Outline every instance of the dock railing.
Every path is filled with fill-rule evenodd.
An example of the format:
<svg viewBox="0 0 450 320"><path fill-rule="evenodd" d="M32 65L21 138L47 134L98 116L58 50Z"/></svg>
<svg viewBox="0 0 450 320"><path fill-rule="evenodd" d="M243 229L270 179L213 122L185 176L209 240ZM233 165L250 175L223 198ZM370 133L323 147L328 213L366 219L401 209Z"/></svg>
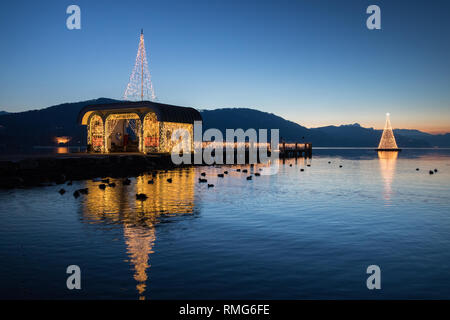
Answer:
<svg viewBox="0 0 450 320"><path fill-rule="evenodd" d="M265 148L268 152L272 152L271 145L270 143L241 142L213 142L202 141L202 148L205 149L206 147L213 148L218 148L222 147L224 151L227 149L234 150L243 149L247 151L252 148L256 149ZM289 143L283 142L278 144L278 149L279 153L280 157L298 157L302 156L309 157L312 155L312 143Z"/></svg>

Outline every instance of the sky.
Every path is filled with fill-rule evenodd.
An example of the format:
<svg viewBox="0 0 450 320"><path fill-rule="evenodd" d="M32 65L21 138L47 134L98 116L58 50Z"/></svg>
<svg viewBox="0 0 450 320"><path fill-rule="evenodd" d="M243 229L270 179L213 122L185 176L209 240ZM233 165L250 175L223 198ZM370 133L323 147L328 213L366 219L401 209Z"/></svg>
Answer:
<svg viewBox="0 0 450 320"><path fill-rule="evenodd" d="M0 1L0 110L16 112L102 97L121 99L133 68L138 46L140 30L144 29L146 47L153 84L159 102L205 109L246 107L276 114L307 127L359 123L366 127L383 128L386 112L390 112L393 127L417 129L433 133L450 132L450 1L352 0L233 1L141 0L113 1L86 0L28 1ZM81 10L81 30L70 30L66 28L67 6L77 4ZM368 30L366 8L373 3L381 8L381 30Z"/></svg>

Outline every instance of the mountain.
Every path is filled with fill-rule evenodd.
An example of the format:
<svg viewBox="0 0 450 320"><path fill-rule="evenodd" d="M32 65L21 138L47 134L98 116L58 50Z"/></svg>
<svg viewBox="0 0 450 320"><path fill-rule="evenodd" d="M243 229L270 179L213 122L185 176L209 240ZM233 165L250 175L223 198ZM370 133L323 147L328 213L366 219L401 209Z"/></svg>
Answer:
<svg viewBox="0 0 450 320"><path fill-rule="evenodd" d="M73 145L85 145L86 130L80 126L76 122L79 111L86 105L119 102L116 100L105 98L98 99L90 100L73 103L66 103L38 110L32 110L23 112L11 113L0 115L0 150L7 150L10 152L18 152L26 150L31 146L49 146L55 144L53 140L55 136L71 136Z"/></svg>
<svg viewBox="0 0 450 320"><path fill-rule="evenodd" d="M280 129L280 138L288 142L310 142L316 147L377 147L382 131L363 127L358 124L335 126L329 126L309 129L294 122L285 119L274 114L247 108L225 108L213 110L202 110L201 114L203 118L203 131L213 127L221 130L225 137L225 128L235 129L240 128L246 130L250 128L261 129ZM0 152L19 152L27 149L32 146L51 146L55 144L53 140L55 136L72 136L71 145L84 145L86 138L86 128L77 124L76 120L80 109L87 105L119 102L118 100L100 98L98 99L62 104L43 109L23 112L0 114ZM450 134L434 135L415 130L395 129L396 141L400 147L450 147Z"/></svg>
<svg viewBox="0 0 450 320"><path fill-rule="evenodd" d="M277 128L280 130L280 137L289 142L310 142L316 147L377 147L383 130L376 130L372 128L367 128L361 127L358 123L354 124L337 126L330 126L308 129L298 124L284 119L273 114L252 109L234 108L226 108L213 110L201 111L204 122L203 129L214 128L220 129L225 136L225 128L241 128L245 130L249 128L259 129L264 128L268 129ZM415 130L424 135L403 135L396 132L396 139L399 146L404 147L429 147L436 146L445 147L450 146L450 134L442 136L428 134Z"/></svg>
<svg viewBox="0 0 450 320"><path fill-rule="evenodd" d="M309 129L319 133L326 134L330 137L325 141L316 141L312 140L313 146L344 147L369 147L378 146L381 137L382 131L371 128L365 128L356 123L355 124L336 126L329 126ZM396 138L397 144L402 147L430 147L433 145L426 139L421 139L420 137L404 136L394 132Z"/></svg>
<svg viewBox="0 0 450 320"><path fill-rule="evenodd" d="M338 126L329 126L317 128L312 128L310 130L319 134L326 134L329 138L324 141L312 141L314 146L319 146L326 147L324 146L353 147L364 147L377 146L381 137L381 132L370 128L364 128L357 124L344 125Z"/></svg>
<svg viewBox="0 0 450 320"><path fill-rule="evenodd" d="M0 115L8 114L8 112L4 111L0 111Z"/></svg>
<svg viewBox="0 0 450 320"><path fill-rule="evenodd" d="M412 138L413 139L424 140L429 142L431 146L444 147L450 147L450 133L442 134L437 134L435 135L419 131L420 130L400 129L395 129L394 132L395 135L400 135L404 137Z"/></svg>
<svg viewBox="0 0 450 320"><path fill-rule="evenodd" d="M310 130L296 123L284 119L271 113L262 112L257 110L246 108L222 108L224 109L208 110L202 110L201 113L203 120L203 129L204 131L210 128L218 128L223 134L225 140L226 134L225 130L228 128L233 129L239 128L246 130L250 128L259 129L268 129L268 134L270 134L270 129L280 129L280 139L282 138L287 141L300 141L312 134Z"/></svg>

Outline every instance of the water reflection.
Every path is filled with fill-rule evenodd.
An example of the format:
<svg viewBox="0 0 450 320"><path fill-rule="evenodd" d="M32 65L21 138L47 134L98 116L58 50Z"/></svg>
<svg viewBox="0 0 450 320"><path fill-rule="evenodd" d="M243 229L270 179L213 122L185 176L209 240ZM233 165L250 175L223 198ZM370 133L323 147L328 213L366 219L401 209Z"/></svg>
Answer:
<svg viewBox="0 0 450 320"><path fill-rule="evenodd" d="M69 153L69 148L67 147L57 147L56 152L58 154L65 154Z"/></svg>
<svg viewBox="0 0 450 320"><path fill-rule="evenodd" d="M153 250L153 246L156 239L154 225L148 225L147 227L135 226L128 224L124 224L124 236L128 254L130 258L130 262L133 266L135 272L133 277L137 282L136 288L139 295L139 299L143 300L145 297L144 293L146 288L146 282L148 278L147 274L147 270L150 266L149 259L149 255L154 252Z"/></svg>
<svg viewBox="0 0 450 320"><path fill-rule="evenodd" d="M378 151L378 155L380 167L381 174L384 181L384 197L389 205L392 194L392 184L395 172L397 158L398 158L398 151Z"/></svg>
<svg viewBox="0 0 450 320"><path fill-rule="evenodd" d="M136 288L140 299L145 299L148 276L148 272L151 265L149 259L152 253L156 237L155 227L165 217L194 213L195 179L195 172L194 167L165 173L160 171L155 178L150 175L141 176L132 181L131 185L123 185L120 180L110 180L116 183L116 188L108 187L102 191L98 186L101 182L87 181L86 186L90 190L83 203L82 210L84 221L88 223L107 224L119 224L123 226L123 232L130 264L134 270L134 279L137 283ZM145 193L149 198L145 201L136 200L136 193ZM172 183L167 182L168 177L172 179ZM150 185L148 180L154 180Z"/></svg>

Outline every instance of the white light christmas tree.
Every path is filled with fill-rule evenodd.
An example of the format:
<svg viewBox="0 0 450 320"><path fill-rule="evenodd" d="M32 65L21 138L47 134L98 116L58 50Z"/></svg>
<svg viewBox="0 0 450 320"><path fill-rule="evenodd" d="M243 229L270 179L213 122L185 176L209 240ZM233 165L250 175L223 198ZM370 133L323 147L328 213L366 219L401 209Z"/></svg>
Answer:
<svg viewBox="0 0 450 320"><path fill-rule="evenodd" d="M383 150L396 150L398 149L390 121L390 115L388 112L386 115L386 122L378 148L378 149Z"/></svg>
<svg viewBox="0 0 450 320"><path fill-rule="evenodd" d="M143 30L141 30L140 39L138 50L134 67L128 84L124 94L124 100L142 101L145 100L155 101L156 97L154 91L149 70L144 42L144 37Z"/></svg>

